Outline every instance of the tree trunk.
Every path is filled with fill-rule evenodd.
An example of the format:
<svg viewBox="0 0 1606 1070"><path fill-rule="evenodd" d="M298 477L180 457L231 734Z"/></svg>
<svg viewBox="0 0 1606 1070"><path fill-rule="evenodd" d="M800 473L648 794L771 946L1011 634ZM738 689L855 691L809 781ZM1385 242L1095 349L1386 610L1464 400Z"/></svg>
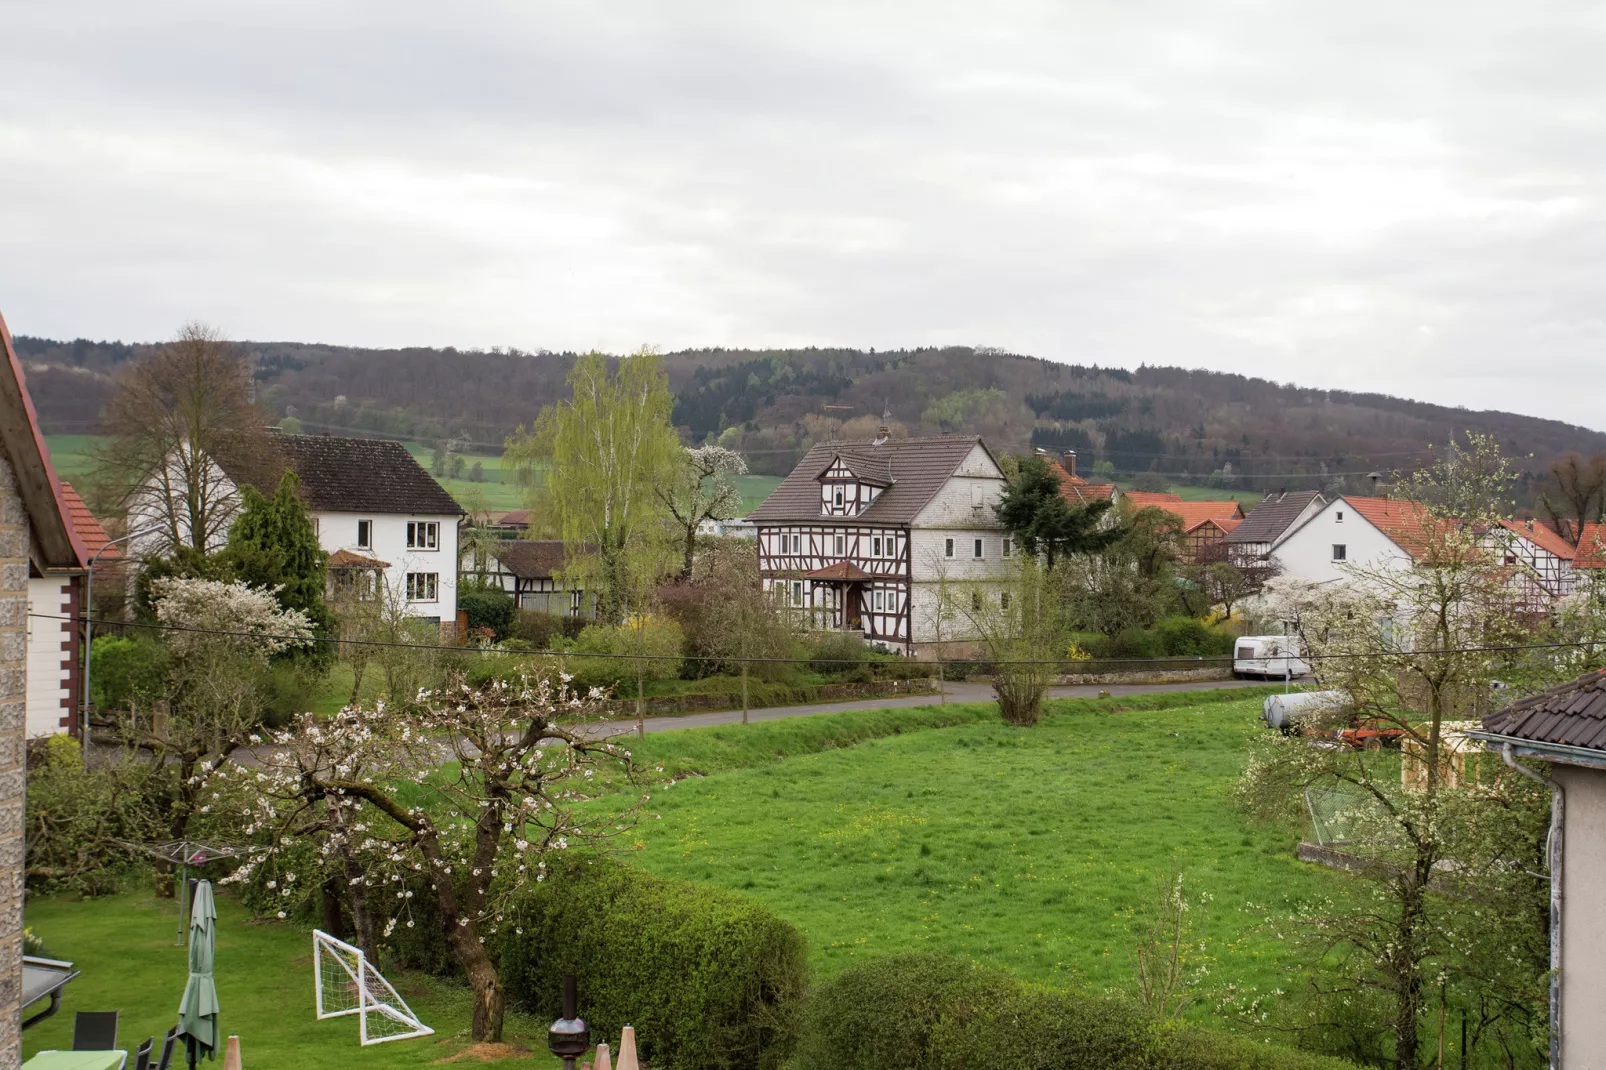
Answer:
<svg viewBox="0 0 1606 1070"><path fill-rule="evenodd" d="M454 925L453 944L473 995L473 1009L471 1027L471 1039L476 1042L499 1043L502 1039L505 1010L505 993L496 967L482 944L478 943L477 926L460 927Z"/></svg>
<svg viewBox="0 0 1606 1070"><path fill-rule="evenodd" d="M340 892L340 882L338 878L331 876L324 880L321 891L322 930L337 939L345 940L344 917Z"/></svg>
<svg viewBox="0 0 1606 1070"><path fill-rule="evenodd" d="M1427 876L1431 874L1431 864L1424 873L1420 859L1415 871L1406 877L1408 884L1403 891L1400 917L1393 954L1395 962L1396 998L1394 1029L1396 1041L1395 1070L1416 1070L1418 1063L1420 1018L1423 1010L1422 981L1418 929L1423 911Z"/></svg>
<svg viewBox="0 0 1606 1070"><path fill-rule="evenodd" d="M374 931L372 914L369 909L367 887L362 880L362 871L353 858L347 853L344 860L346 884L357 944L372 963L379 964L379 950Z"/></svg>
<svg viewBox="0 0 1606 1070"><path fill-rule="evenodd" d="M683 552L683 564L679 579L684 582L689 581L692 577L694 567L696 526L695 522L686 528Z"/></svg>

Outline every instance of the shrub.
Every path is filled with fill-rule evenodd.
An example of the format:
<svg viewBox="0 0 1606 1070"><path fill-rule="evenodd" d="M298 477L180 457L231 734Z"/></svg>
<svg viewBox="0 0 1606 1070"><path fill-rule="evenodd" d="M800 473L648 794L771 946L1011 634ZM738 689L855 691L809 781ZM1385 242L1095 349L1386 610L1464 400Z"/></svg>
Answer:
<svg viewBox="0 0 1606 1070"><path fill-rule="evenodd" d="M110 712L126 709L130 703L148 701L163 694L170 661L169 649L154 638L129 638L105 636L94 639L92 653L92 683L94 704L100 710Z"/></svg>
<svg viewBox="0 0 1606 1070"><path fill-rule="evenodd" d="M1185 616L1173 616L1160 621L1154 628L1163 655L1172 657L1220 655L1230 652L1232 645L1232 638L1226 631L1213 628L1197 618Z"/></svg>
<svg viewBox="0 0 1606 1070"><path fill-rule="evenodd" d="M658 1070L780 1068L794 1043L798 1010L806 988L806 949L801 933L756 902L727 892L655 877L604 859L576 855L565 859L514 908L501 954L501 973L510 998L540 1017L553 1018L560 1012L561 978L566 971L578 974L581 1012L598 1036L613 1036L627 1023L635 1026L645 1060Z"/></svg>
<svg viewBox="0 0 1606 1070"><path fill-rule="evenodd" d="M142 788L147 769L144 763L113 755L97 763L93 773L86 772L79 743L62 733L29 745L26 793L26 880L31 889L67 890L92 895L116 892L121 874L137 861L120 841L145 842L155 837L159 827Z"/></svg>
<svg viewBox="0 0 1606 1070"><path fill-rule="evenodd" d="M555 638L576 638L588 623L582 618L561 616L536 610L518 609L511 627L511 637L530 643L533 650L547 650Z"/></svg>
<svg viewBox="0 0 1606 1070"><path fill-rule="evenodd" d="M457 607L467 615L467 627L472 631L478 629L489 629L498 641L507 638L511 634L516 614L514 597L498 587L464 587L458 594Z"/></svg>
<svg viewBox="0 0 1606 1070"><path fill-rule="evenodd" d="M647 680L673 679L679 676L683 638L679 625L666 617L650 617L616 626L595 624L587 626L571 646L570 652L582 655L649 655L645 660L632 657L584 657L573 659L568 669L584 685L611 687L634 681L639 672Z"/></svg>
<svg viewBox="0 0 1606 1070"><path fill-rule="evenodd" d="M911 953L855 964L813 993L803 1017L792 1070L963 1070L981 1066L1030 1067L1041 1070L1339 1070L1349 1064L1212 1033L1192 1026L1161 1025L1130 1004L1024 984L999 971L937 954Z"/></svg>
<svg viewBox="0 0 1606 1070"><path fill-rule="evenodd" d="M807 655L810 669L821 674L835 676L852 676L868 680L869 674L863 669L871 659L871 653L859 635L846 632L822 632L811 638Z"/></svg>

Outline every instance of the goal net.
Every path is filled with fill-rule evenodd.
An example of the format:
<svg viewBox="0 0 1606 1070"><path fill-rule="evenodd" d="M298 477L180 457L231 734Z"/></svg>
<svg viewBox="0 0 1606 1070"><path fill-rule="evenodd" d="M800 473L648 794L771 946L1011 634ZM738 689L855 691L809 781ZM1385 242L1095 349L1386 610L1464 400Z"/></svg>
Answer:
<svg viewBox="0 0 1606 1070"><path fill-rule="evenodd" d="M317 1019L354 1015L359 1017L360 1043L365 1046L390 1041L430 1035L435 1032L421 1022L391 985L367 959L362 950L315 929L313 943Z"/></svg>

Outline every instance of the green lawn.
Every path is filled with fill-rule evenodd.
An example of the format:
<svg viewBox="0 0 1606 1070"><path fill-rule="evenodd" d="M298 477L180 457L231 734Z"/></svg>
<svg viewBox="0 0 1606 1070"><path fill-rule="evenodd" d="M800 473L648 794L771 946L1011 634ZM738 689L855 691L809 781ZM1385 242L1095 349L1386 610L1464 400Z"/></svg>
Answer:
<svg viewBox="0 0 1606 1070"><path fill-rule="evenodd" d="M101 440L99 435L46 435L46 442L57 476L70 482L81 481L92 471L94 464L92 452Z"/></svg>
<svg viewBox="0 0 1606 1070"><path fill-rule="evenodd" d="M1263 494L1256 491L1232 490L1219 488L1172 484L1166 490L1178 495L1185 501L1213 501L1236 500L1241 503L1246 513L1262 500Z"/></svg>
<svg viewBox="0 0 1606 1070"><path fill-rule="evenodd" d="M229 895L220 895L216 976L223 1033L240 1035L245 1065L266 1070L331 1070L430 1065L468 1047L467 1028L472 1008L466 988L419 975L388 971L388 977L421 1020L435 1030L437 1036L361 1047L355 1018L315 1019L310 929L295 923L253 921ZM119 1045L131 1050L147 1036L161 1036L173 1025L187 975L186 949L175 945L176 905L141 891L86 902L63 898L29 898L25 921L45 943L51 955L73 961L83 974L68 985L59 1014L24 1033L24 1057L43 1049L70 1049L73 1015L76 1010L119 1010ZM541 1053L466 1065L552 1069L560 1064L544 1051L546 1023L510 1012L503 1040Z"/></svg>
<svg viewBox="0 0 1606 1070"><path fill-rule="evenodd" d="M1134 910L1149 904L1156 880L1180 867L1190 887L1213 896L1203 923L1215 978L1268 989L1278 985L1277 942L1260 924L1288 898L1333 894L1344 878L1295 861L1292 833L1247 825L1229 799L1250 735L1260 731L1259 698L1162 710L1115 712L1088 701L1062 705L1033 729L1011 728L990 717L953 727L907 733L685 780L653 795L662 819L642 823L637 863L659 873L707 882L759 897L806 933L817 969L830 975L855 958L918 948L949 951L1008 968L1021 977L1104 990L1129 985ZM650 737L637 748L653 762L695 743L690 732Z"/></svg>

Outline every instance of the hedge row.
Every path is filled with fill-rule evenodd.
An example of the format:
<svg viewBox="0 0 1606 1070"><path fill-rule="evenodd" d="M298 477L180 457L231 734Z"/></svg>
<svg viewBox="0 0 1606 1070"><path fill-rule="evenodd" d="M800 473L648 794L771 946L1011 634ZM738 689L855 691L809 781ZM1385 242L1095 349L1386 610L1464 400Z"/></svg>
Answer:
<svg viewBox="0 0 1606 1070"><path fill-rule="evenodd" d="M568 858L520 900L511 917L514 934L506 936L501 953L502 976L510 999L543 1019L559 1016L562 974L570 971L578 976L580 1009L597 1038L616 1037L625 1024L635 1026L643 1058L657 1070L768 1070L782 1066L795 1041L797 1022L807 988L807 951L801 933L750 898L679 881L658 878L605 859L578 855Z"/></svg>
<svg viewBox="0 0 1606 1070"><path fill-rule="evenodd" d="M936 954L904 954L856 964L816 990L807 1004L792 1070L973 1070L978 1067L1042 1070L1352 1070L1350 1064L1185 1026L1161 1025L1131 1004L1026 985L1001 971Z"/></svg>

